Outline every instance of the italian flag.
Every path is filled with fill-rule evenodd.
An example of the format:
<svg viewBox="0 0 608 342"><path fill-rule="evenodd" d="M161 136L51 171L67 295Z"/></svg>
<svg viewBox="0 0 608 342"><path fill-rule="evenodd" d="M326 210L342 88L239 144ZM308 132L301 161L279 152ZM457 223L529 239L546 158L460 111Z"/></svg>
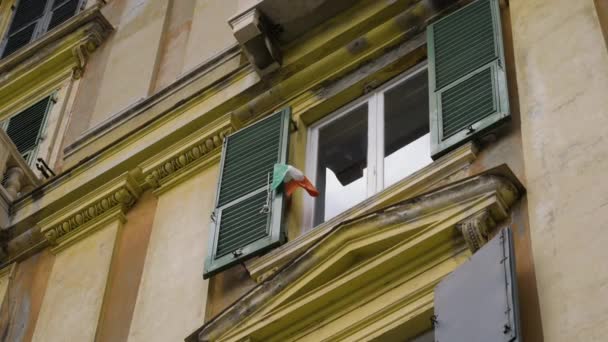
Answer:
<svg viewBox="0 0 608 342"><path fill-rule="evenodd" d="M284 191L287 196L290 196L299 187L300 187L306 190L310 196L316 197L319 195L319 191L315 187L310 181L300 170L290 165L284 164L275 164L274 167L273 174L272 189L275 190L282 184L284 184Z"/></svg>

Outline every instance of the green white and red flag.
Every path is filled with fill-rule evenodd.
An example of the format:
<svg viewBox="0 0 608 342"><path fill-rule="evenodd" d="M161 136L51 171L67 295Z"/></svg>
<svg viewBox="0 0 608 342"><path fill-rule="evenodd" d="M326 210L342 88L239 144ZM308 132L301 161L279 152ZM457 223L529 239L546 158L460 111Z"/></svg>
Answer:
<svg viewBox="0 0 608 342"><path fill-rule="evenodd" d="M307 191L309 195L315 197L319 195L319 192L307 177L298 169L290 165L284 164L275 164L274 167L273 174L272 189L275 190L282 184L284 184L284 193L289 196L299 187Z"/></svg>

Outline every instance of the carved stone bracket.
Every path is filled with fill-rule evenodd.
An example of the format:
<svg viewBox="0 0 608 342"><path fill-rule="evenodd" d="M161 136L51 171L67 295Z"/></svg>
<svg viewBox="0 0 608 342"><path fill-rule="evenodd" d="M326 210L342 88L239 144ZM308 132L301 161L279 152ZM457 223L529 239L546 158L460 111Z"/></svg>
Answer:
<svg viewBox="0 0 608 342"><path fill-rule="evenodd" d="M77 45L72 48L72 54L77 62L73 70L73 76L76 80L82 77L88 58L104 41L111 31L107 29L104 25L99 22L92 22L83 30L84 32L83 38L81 38Z"/></svg>
<svg viewBox="0 0 608 342"><path fill-rule="evenodd" d="M179 152L166 156L150 165L142 167L144 175L144 183L142 187L145 189L156 188L167 182L186 169L190 168L204 160L215 152L219 152L225 137L230 134L233 130L232 126L228 120L226 123L208 133L201 138L178 143L182 148L171 148L167 150L173 151L177 150Z"/></svg>
<svg viewBox="0 0 608 342"><path fill-rule="evenodd" d="M48 242L53 245L59 245L76 240L76 236L80 238L84 237L88 231L93 231L93 227L100 221L109 216L124 215L129 208L134 204L141 192L141 189L131 175L127 174L120 177L114 182L98 192L99 195L92 198L85 198L80 201L76 201L73 205L60 211L40 222L41 231Z"/></svg>
<svg viewBox="0 0 608 342"><path fill-rule="evenodd" d="M467 245L471 252L475 252L488 242L490 233L491 233L492 229L496 227L496 223L488 209L484 209L484 210L473 215L457 224L457 228L462 234Z"/></svg>

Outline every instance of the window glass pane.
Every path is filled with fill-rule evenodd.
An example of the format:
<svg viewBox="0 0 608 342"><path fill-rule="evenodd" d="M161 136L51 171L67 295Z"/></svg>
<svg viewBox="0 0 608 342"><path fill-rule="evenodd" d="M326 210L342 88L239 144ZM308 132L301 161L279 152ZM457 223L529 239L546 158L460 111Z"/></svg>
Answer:
<svg viewBox="0 0 608 342"><path fill-rule="evenodd" d="M368 128L367 117L368 109L366 103L324 126L319 129L316 180L316 185L321 193L315 202L315 210L314 225L320 224L365 199L367 195L367 132Z"/></svg>
<svg viewBox="0 0 608 342"><path fill-rule="evenodd" d="M384 96L384 108L385 112L384 125L384 183L385 187L389 186L419 170L432 162L430 155L428 91L427 86L428 80L426 71L419 73L386 92Z"/></svg>

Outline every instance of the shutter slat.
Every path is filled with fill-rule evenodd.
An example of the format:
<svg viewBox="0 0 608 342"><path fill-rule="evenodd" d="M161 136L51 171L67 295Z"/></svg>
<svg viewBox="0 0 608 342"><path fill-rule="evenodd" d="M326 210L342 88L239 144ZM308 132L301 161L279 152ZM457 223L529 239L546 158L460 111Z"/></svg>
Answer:
<svg viewBox="0 0 608 342"><path fill-rule="evenodd" d="M248 238L247 234L253 232L266 231L268 215L260 215L259 212L266 201L266 193L262 192L254 196L249 200L241 202L223 211L220 223L220 232L218 242L216 257L220 257L233 252L238 248L253 242ZM229 231L236 231L240 234L235 235L231 235L227 238L222 234L224 230ZM233 215L241 215L240 220L232 221ZM222 221L227 218L227 222ZM237 244L234 242L240 242Z"/></svg>
<svg viewBox="0 0 608 342"><path fill-rule="evenodd" d="M242 134L236 133L228 138L227 145L228 152L222 175L221 187L219 201L219 207L240 197L267 185L268 181L267 176L278 159L278 152L280 147L281 125L281 116L276 116L255 124ZM254 131L260 132L262 139L257 138Z"/></svg>
<svg viewBox="0 0 608 342"><path fill-rule="evenodd" d="M16 146L21 155L34 149L38 144L40 134L42 130L45 117L50 107L51 101L51 97L46 97L28 108L9 119L9 123L6 132Z"/></svg>
<svg viewBox="0 0 608 342"><path fill-rule="evenodd" d="M435 45L439 47L436 61L437 79L437 89L441 88L478 68L481 64L485 64L498 57L496 51L494 40L494 31L490 1L482 0L469 6L464 10L455 14L447 20L440 21L434 26L435 34ZM470 59L473 54L479 56L486 56L482 60Z"/></svg>
<svg viewBox="0 0 608 342"><path fill-rule="evenodd" d="M461 130L495 112L496 109L494 105L491 69L489 68L466 81L465 81L445 92L446 98L442 98L443 120L444 133L442 139L446 139Z"/></svg>
<svg viewBox="0 0 608 342"><path fill-rule="evenodd" d="M429 52L429 87L431 139L432 158L436 159L450 150L467 141L478 137L510 117L500 17L500 11L498 0L477 0L432 24L427 29Z"/></svg>
<svg viewBox="0 0 608 342"><path fill-rule="evenodd" d="M244 259L258 254L280 243L282 232L283 195L275 192L268 197L269 178L276 163L286 163L287 153L289 110L284 110L241 130L226 138L221 163L222 167L216 204L217 222L213 222L212 237L213 248L210 248L205 267L204 277L208 277Z"/></svg>

